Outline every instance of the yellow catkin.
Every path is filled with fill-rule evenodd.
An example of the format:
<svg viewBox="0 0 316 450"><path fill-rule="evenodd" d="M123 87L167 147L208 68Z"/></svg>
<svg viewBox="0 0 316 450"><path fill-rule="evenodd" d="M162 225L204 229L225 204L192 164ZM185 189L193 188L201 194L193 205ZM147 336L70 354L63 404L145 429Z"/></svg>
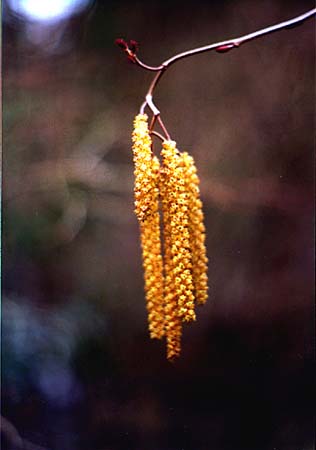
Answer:
<svg viewBox="0 0 316 450"><path fill-rule="evenodd" d="M170 276L170 282L166 279L166 283L171 291L178 304L178 315L183 321L188 322L196 319L194 308L194 301L192 271L192 258L190 246L190 241L188 201L182 159L174 141L163 141L163 146L161 154L163 160L164 182L166 193L162 199L164 211L168 211L170 231L169 245L170 249L170 270L166 271Z"/></svg>
<svg viewBox="0 0 316 450"><path fill-rule="evenodd" d="M172 360L179 356L181 350L182 322L196 321L195 303L204 304L207 299L207 260L205 244L205 228L203 222L204 218L199 193L199 181L193 158L187 153L181 153L177 150L175 141L163 141L162 152L162 166L152 152L152 143L148 127L148 115L140 114L134 119L133 144L133 152L135 183L134 189L135 199L135 212L139 222L140 228L146 299L150 336L154 338L162 338L165 334L167 343L167 359ZM162 233L160 227L159 201L161 203L163 220ZM164 256L162 256L161 234L164 242Z"/></svg>
<svg viewBox="0 0 316 450"><path fill-rule="evenodd" d="M197 304L203 304L207 301L208 293L207 295L208 287L207 269L208 259L206 254L205 239L205 234L204 217L202 209L202 203L200 199L199 180L193 157L186 152L181 154L185 173L186 189L188 195L189 211L189 221L190 239L192 254L192 271L195 297Z"/></svg>
<svg viewBox="0 0 316 450"><path fill-rule="evenodd" d="M133 152L135 183L134 187L135 201L135 212L140 224L140 229L143 263L145 287L146 299L150 337L159 339L163 337L164 333L164 321L163 278L163 263L161 249L159 208L159 187L158 189L160 168L159 160L153 156L151 148L151 139L148 128L148 119L146 114L138 114L134 121L134 129L132 137L133 143Z"/></svg>
<svg viewBox="0 0 316 450"><path fill-rule="evenodd" d="M168 175L166 170L164 167L161 172L160 193L161 197L163 221L164 260L164 267L165 279L164 290L165 312L165 326L167 349L167 360L173 360L179 356L181 351L182 323L178 313L178 302L174 285L174 277L172 269L171 236L171 217L169 207L169 198L170 194L168 190L168 186L167 179Z"/></svg>

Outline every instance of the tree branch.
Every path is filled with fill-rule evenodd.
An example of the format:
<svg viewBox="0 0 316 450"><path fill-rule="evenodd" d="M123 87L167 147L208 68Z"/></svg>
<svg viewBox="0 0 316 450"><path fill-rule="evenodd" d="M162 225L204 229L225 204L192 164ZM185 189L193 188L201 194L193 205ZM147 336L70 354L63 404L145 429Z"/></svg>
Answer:
<svg viewBox="0 0 316 450"><path fill-rule="evenodd" d="M213 50L217 51L219 53L225 53L233 49L238 47L247 42L271 33L285 29L289 29L299 25L316 14L316 8L315 8L301 15L289 20L280 23L251 33L243 36L211 44L179 53L163 62L163 63L156 67L147 65L140 60L136 54L137 53L138 47L135 41L131 41L128 43L122 39L117 39L116 42L125 52L130 60L135 64L148 71L157 72L148 89L145 102L141 106L140 112L144 113L145 108L148 106L155 117L159 117L160 112L153 101L153 94L156 87L162 76L169 67L178 61L188 57Z"/></svg>

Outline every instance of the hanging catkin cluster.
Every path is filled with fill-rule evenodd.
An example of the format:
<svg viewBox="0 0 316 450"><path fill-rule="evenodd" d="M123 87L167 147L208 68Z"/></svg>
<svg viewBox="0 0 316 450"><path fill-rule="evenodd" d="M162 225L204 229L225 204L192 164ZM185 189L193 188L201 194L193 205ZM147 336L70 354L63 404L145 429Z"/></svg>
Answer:
<svg viewBox="0 0 316 450"><path fill-rule="evenodd" d="M173 359L180 355L181 345L182 323L196 320L195 304L204 304L207 299L207 260L205 244L205 228L203 222L202 204L199 195L199 181L193 158L187 153L182 153L177 150L175 142L170 140L162 142L161 163L152 152L152 145L146 114L140 114L135 118L133 136L133 151L135 183L135 212L140 224L146 299L150 336L154 338L166 337L167 345L167 359Z"/></svg>

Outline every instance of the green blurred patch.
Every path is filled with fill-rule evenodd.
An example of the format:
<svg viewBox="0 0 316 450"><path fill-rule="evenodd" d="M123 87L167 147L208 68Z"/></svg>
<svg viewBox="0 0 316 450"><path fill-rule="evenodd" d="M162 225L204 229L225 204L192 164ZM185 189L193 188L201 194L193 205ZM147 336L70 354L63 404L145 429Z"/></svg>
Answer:
<svg viewBox="0 0 316 450"><path fill-rule="evenodd" d="M3 231L7 248L9 252L15 248L21 252L34 257L35 255L40 253L54 241L54 226L60 218L62 214L62 210L59 206L50 204L47 208L34 212L32 211L28 214L21 212L16 209L7 210L5 219L3 223Z"/></svg>

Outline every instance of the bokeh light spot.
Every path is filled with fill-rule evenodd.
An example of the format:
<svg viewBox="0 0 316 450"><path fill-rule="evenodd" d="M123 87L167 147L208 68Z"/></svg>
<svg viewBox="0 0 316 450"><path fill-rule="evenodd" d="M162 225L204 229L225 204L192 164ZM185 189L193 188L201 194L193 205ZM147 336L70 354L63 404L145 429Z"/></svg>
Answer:
<svg viewBox="0 0 316 450"><path fill-rule="evenodd" d="M69 17L87 7L91 0L58 0L50 1L28 0L9 0L10 8L18 14L23 16L32 21L44 21L55 22Z"/></svg>

